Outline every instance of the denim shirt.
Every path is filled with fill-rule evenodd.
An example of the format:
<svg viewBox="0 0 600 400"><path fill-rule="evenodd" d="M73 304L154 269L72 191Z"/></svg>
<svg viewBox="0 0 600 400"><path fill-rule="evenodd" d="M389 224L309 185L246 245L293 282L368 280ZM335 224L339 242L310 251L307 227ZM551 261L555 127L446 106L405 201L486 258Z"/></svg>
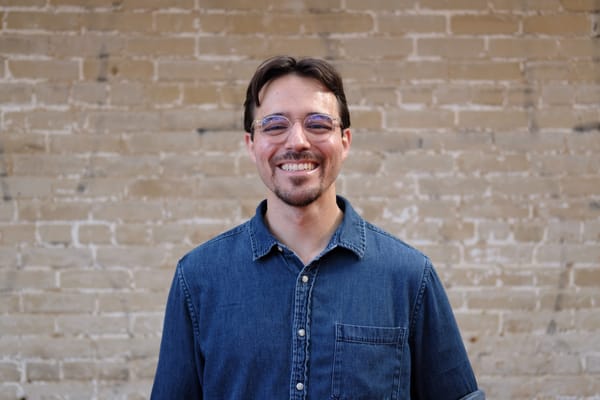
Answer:
<svg viewBox="0 0 600 400"><path fill-rule="evenodd" d="M449 303L441 283L429 259L421 253L362 219L345 199L338 197L338 204L344 213L342 222L321 254L306 266L289 248L278 242L265 225L266 201L260 204L254 217L245 223L208 241L185 255L178 264L168 298L158 364L151 399L308 399L312 400L335 399L484 399L483 392L479 390Z"/></svg>

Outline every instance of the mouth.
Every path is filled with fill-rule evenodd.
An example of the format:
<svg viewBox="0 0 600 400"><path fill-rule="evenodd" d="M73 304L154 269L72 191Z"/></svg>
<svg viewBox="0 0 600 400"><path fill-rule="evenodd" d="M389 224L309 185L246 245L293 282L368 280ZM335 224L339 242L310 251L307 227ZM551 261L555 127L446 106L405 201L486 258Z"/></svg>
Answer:
<svg viewBox="0 0 600 400"><path fill-rule="evenodd" d="M280 165L279 164L279 168L283 170L288 172L292 172L311 171L317 168L317 164L313 162L299 162L301 163L295 162L297 163L284 163Z"/></svg>

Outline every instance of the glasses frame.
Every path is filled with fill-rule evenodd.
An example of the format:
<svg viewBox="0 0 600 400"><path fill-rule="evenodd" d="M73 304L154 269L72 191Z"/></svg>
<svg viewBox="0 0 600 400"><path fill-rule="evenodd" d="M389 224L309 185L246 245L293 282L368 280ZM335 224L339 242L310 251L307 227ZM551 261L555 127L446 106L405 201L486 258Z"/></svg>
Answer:
<svg viewBox="0 0 600 400"><path fill-rule="evenodd" d="M310 113L303 117L295 118L290 118L283 114L274 113L267 115L260 119L253 120L251 127L251 133L253 134L257 131L274 141L282 141L286 138L294 124L298 121L302 121L302 129L311 139L324 140L328 138L338 127L341 127L341 122L340 118L331 116L331 115L324 113ZM323 133L317 133L306 127L306 122L310 117L321 116L328 118L332 121L332 129ZM261 128L264 124L265 120L274 117L279 117L289 121L289 127L281 132L273 133L266 132Z"/></svg>

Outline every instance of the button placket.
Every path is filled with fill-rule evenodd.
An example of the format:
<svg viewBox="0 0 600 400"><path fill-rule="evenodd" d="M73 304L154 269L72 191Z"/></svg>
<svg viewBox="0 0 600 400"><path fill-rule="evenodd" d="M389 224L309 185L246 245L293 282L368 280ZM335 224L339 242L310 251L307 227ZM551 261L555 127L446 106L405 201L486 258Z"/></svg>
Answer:
<svg viewBox="0 0 600 400"><path fill-rule="evenodd" d="M310 299L314 278L314 274L304 268L296 282L295 294L293 326L292 328L294 333L292 354L293 358L290 394L290 399L299 400L304 399L306 395L306 382L308 355L308 327L310 311Z"/></svg>

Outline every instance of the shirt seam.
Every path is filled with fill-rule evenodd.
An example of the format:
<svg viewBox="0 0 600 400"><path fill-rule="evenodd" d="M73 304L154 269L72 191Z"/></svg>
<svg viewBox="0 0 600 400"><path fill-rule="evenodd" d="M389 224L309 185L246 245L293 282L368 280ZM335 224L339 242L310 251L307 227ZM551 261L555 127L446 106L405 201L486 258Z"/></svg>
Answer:
<svg viewBox="0 0 600 400"><path fill-rule="evenodd" d="M198 320L196 316L196 313L188 286L184 275L183 268L182 264L180 263L177 269L178 273L178 277L186 303L186 307L190 316L192 324L194 335L194 339L197 340L199 333L199 327Z"/></svg>
<svg viewBox="0 0 600 400"><path fill-rule="evenodd" d="M413 305L413 309L411 313L409 332L409 338L412 338L418 314L422 311L423 300L429 281L432 266L428 258L425 258L424 263L423 273L421 279L421 283L415 301Z"/></svg>

